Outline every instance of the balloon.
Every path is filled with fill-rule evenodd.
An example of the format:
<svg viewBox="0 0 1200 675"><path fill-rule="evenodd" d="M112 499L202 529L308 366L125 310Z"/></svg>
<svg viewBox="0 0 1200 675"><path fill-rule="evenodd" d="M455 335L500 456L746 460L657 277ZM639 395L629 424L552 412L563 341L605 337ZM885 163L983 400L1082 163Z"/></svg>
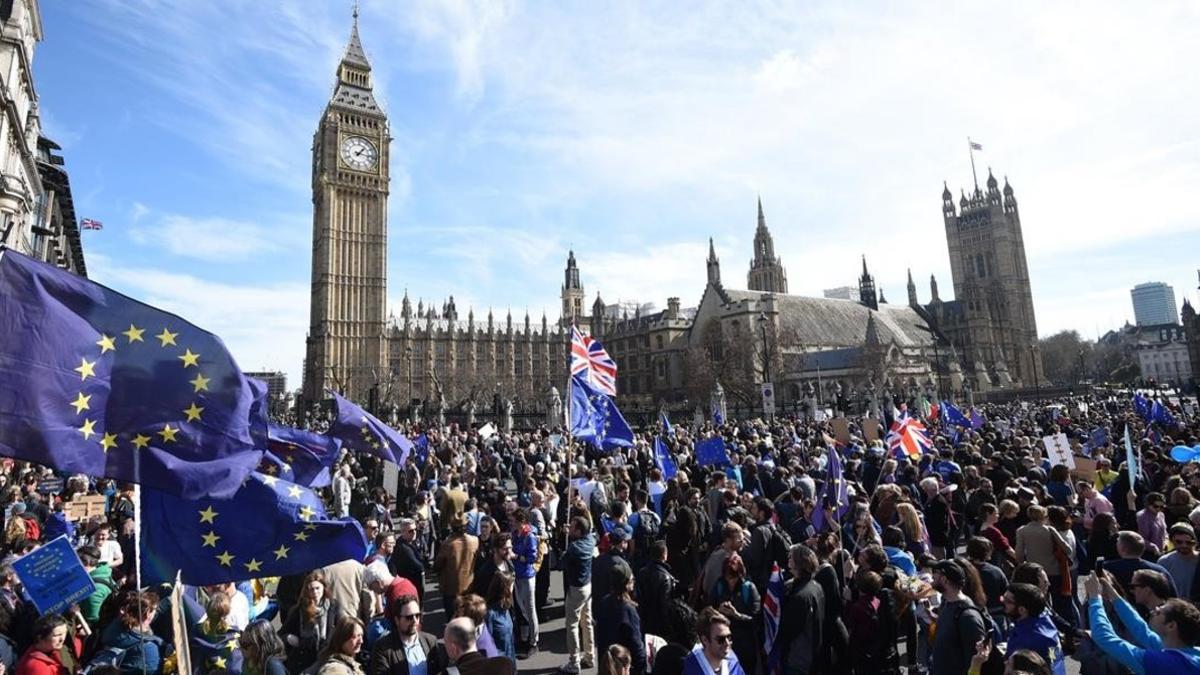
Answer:
<svg viewBox="0 0 1200 675"><path fill-rule="evenodd" d="M1189 447L1185 445L1176 445L1170 452L1171 458L1180 463L1200 462L1200 445L1193 447Z"/></svg>

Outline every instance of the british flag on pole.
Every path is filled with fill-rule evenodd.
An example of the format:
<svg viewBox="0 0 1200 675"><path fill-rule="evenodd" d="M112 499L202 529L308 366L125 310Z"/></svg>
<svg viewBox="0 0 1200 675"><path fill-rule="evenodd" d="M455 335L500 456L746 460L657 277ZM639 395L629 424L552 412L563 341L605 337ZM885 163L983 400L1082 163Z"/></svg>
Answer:
<svg viewBox="0 0 1200 675"><path fill-rule="evenodd" d="M898 413L888 433L887 438L889 449L892 455L898 458L905 456L915 461L924 453L929 452L933 446L926 432L925 426L917 419L907 414L907 412Z"/></svg>
<svg viewBox="0 0 1200 675"><path fill-rule="evenodd" d="M777 640L779 632L781 619L781 604L785 589L780 569L777 562L773 567L762 603L764 626L764 647L767 660L767 675L777 675L782 672L781 655L781 650Z"/></svg>
<svg viewBox="0 0 1200 675"><path fill-rule="evenodd" d="M617 365L598 340L583 334L577 327L573 325L571 348L571 375L575 376L583 373L583 377L595 388L611 397L617 396L616 387Z"/></svg>

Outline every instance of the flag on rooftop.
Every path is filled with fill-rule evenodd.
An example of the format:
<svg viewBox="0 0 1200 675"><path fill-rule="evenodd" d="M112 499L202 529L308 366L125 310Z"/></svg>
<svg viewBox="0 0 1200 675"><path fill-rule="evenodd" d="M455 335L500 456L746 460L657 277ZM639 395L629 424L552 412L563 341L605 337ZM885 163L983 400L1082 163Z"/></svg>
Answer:
<svg viewBox="0 0 1200 675"><path fill-rule="evenodd" d="M65 472L110 477L186 496L231 495L259 464L266 441L265 393L245 377L219 338L177 316L142 303L83 278L9 250L0 250L0 423L0 455L43 464Z"/></svg>
<svg viewBox="0 0 1200 675"><path fill-rule="evenodd" d="M80 221L80 228L84 230L103 230L103 222L89 218L85 218Z"/></svg>

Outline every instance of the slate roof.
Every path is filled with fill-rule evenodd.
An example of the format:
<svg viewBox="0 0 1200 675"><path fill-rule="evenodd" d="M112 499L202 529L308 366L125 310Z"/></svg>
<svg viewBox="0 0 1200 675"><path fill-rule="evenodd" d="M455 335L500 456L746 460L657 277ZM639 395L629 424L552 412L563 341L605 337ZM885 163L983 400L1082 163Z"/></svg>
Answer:
<svg viewBox="0 0 1200 675"><path fill-rule="evenodd" d="M895 342L900 347L932 345L932 336L928 331L926 322L911 306L881 305L878 310L872 310L856 301L781 294L772 294L780 316L780 326L784 334L806 349L829 349L843 347L859 347L864 345L868 315L874 313L881 343ZM753 291L725 290L724 294L732 302L747 300L759 301L764 293Z"/></svg>
<svg viewBox="0 0 1200 675"><path fill-rule="evenodd" d="M371 90L340 82L337 87L331 100L331 104L357 111L382 112L375 100Z"/></svg>
<svg viewBox="0 0 1200 675"><path fill-rule="evenodd" d="M784 354L784 365L791 370L798 370L802 372L828 371L848 369L853 369L861 363L863 348L859 347L847 347L815 352L810 352L802 354Z"/></svg>

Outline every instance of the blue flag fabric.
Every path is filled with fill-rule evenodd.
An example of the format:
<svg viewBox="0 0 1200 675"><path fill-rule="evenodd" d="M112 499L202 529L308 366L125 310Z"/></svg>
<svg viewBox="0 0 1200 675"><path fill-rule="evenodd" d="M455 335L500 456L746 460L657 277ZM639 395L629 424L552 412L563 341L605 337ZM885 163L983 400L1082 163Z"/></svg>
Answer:
<svg viewBox="0 0 1200 675"><path fill-rule="evenodd" d="M403 466L414 446L410 440L355 404L335 392L330 392L334 398L337 414L336 419L327 433L330 437L339 439L343 446L351 450L373 455Z"/></svg>
<svg viewBox="0 0 1200 675"><path fill-rule="evenodd" d="M264 465L274 466L279 473L269 470L265 472L282 479L312 488L326 487L331 484L331 468L340 454L340 441L325 435L305 430L270 424L268 428L268 451L264 459Z"/></svg>
<svg viewBox="0 0 1200 675"><path fill-rule="evenodd" d="M1151 412L1150 416L1152 421L1159 424L1168 429L1174 429L1179 425L1176 419L1165 406L1160 401L1155 400L1151 407Z"/></svg>
<svg viewBox="0 0 1200 675"><path fill-rule="evenodd" d="M660 411L659 416L662 427L662 434L666 437L671 438L675 438L675 432L673 427L670 422L666 411Z"/></svg>
<svg viewBox="0 0 1200 675"><path fill-rule="evenodd" d="M977 430L983 427L986 422L986 418L972 407L970 415L970 424L971 428Z"/></svg>
<svg viewBox="0 0 1200 675"><path fill-rule="evenodd" d="M633 432L612 399L594 386L582 375L572 375L569 387L571 434L578 440L589 442L603 450L610 450L620 447L631 447L633 443Z"/></svg>
<svg viewBox="0 0 1200 675"><path fill-rule="evenodd" d="M110 477L186 496L231 495L260 461L266 437L265 399L242 373L219 339L174 315L136 301L86 279L5 249L0 252L0 417L0 454L47 465L65 472Z"/></svg>
<svg viewBox="0 0 1200 675"><path fill-rule="evenodd" d="M668 448L660 437L655 437L655 463L662 473L664 480L669 480L675 476L678 472L677 466Z"/></svg>
<svg viewBox="0 0 1200 675"><path fill-rule="evenodd" d="M1086 442L1081 447L1081 451L1084 456L1091 457L1094 451L1108 444L1109 440L1107 428L1103 427L1096 427L1090 433Z"/></svg>
<svg viewBox="0 0 1200 675"><path fill-rule="evenodd" d="M958 426L967 427L973 426L971 420L949 401L943 400L940 406L942 420L947 423Z"/></svg>
<svg viewBox="0 0 1200 675"><path fill-rule="evenodd" d="M724 424L725 422L724 416L721 411L720 407L714 404L712 408L712 419L714 423L719 426Z"/></svg>
<svg viewBox="0 0 1200 675"><path fill-rule="evenodd" d="M720 436L714 436L714 437L698 442L695 448L697 463L701 466L719 465L724 466L733 464L727 452L724 439Z"/></svg>
<svg viewBox="0 0 1200 675"><path fill-rule="evenodd" d="M429 456L429 440L427 434L423 433L413 440L413 445L417 460L419 465L423 467L427 461Z"/></svg>
<svg viewBox="0 0 1200 675"><path fill-rule="evenodd" d="M327 519L320 498L312 490L256 472L251 474L245 485L231 498L187 500L149 489L142 491L141 527L143 584L173 581L178 570L186 584L205 585L263 577L297 574L347 559L363 560L368 546L361 525L350 519L342 521Z"/></svg>
<svg viewBox="0 0 1200 675"><path fill-rule="evenodd" d="M1140 393L1136 393L1133 397L1132 401L1135 412L1145 421L1148 422L1152 419L1151 415L1152 409L1150 401L1144 397Z"/></svg>
<svg viewBox="0 0 1200 675"><path fill-rule="evenodd" d="M827 475L823 497L819 506L832 508L836 518L840 521L849 505L848 492L848 487L844 477L844 466L840 455L834 447L827 448L828 456L826 465ZM816 532L837 528L835 523L827 523L824 508L814 508L812 520Z"/></svg>

